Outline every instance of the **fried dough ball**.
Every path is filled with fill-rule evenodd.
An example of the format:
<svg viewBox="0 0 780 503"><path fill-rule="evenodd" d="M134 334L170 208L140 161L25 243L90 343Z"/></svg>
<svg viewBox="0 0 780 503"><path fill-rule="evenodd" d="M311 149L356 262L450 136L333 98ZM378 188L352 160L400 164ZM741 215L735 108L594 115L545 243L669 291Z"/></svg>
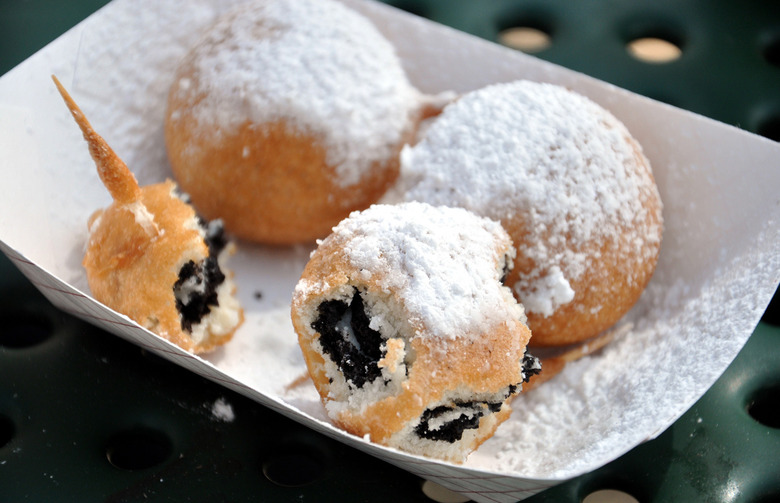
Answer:
<svg viewBox="0 0 780 503"><path fill-rule="evenodd" d="M426 106L424 97L410 84L393 47L366 17L333 0L262 0L243 4L220 18L204 35L179 66L169 94L165 130L168 153L175 178L205 218L222 218L229 232L247 240L276 244L307 242L327 235L332 227L354 210L362 209L377 201L397 178L399 149L413 136Z"/></svg>
<svg viewBox="0 0 780 503"><path fill-rule="evenodd" d="M660 250L662 234L662 204L649 163L639 144L614 116L586 97L552 84L519 81L488 86L463 95L433 120L420 142L402 152L403 198L439 205L458 206L500 221L512 238L516 249L515 267L506 280L526 310L534 345L566 345L592 338L617 322L637 301L654 271Z"/></svg>
<svg viewBox="0 0 780 503"><path fill-rule="evenodd" d="M140 187L125 164L93 129L81 111L55 77L57 86L84 135L101 179L114 200L107 208L96 211L89 220L89 235L83 263L90 289L95 299L160 336L188 351L196 353L205 352L229 341L243 320L243 312L236 298L232 274L224 265L234 246L224 237L221 221L203 221L176 190L176 185L171 181Z"/></svg>
<svg viewBox="0 0 780 503"><path fill-rule="evenodd" d="M539 361L525 352L531 334L525 323L524 311L500 280L511 267L514 250L508 236L498 223L458 208L439 208L419 203L375 205L342 221L314 252L293 294L292 319L310 374L331 419L344 430L374 442L418 454L460 463L510 416L510 402L528 378L539 371Z"/></svg>

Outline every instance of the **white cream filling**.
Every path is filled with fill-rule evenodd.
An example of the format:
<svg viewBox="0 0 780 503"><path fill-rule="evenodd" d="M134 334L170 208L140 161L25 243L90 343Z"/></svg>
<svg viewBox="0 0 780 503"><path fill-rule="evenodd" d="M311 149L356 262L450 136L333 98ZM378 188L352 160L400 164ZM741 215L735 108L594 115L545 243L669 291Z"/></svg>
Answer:
<svg viewBox="0 0 780 503"><path fill-rule="evenodd" d="M210 312L202 318L200 322L192 325L191 338L195 344L201 344L210 337L225 335L235 328L240 320L240 303L233 293L235 289L235 284L225 268L226 256L232 252L230 245L218 255L218 262L225 275L225 280L217 287L217 299L218 305L212 306ZM202 293L205 289L205 283L201 280L198 285L186 291L188 295L198 292ZM187 286L195 278L189 278L185 284Z"/></svg>
<svg viewBox="0 0 780 503"><path fill-rule="evenodd" d="M457 407L441 414L427 421L427 431L435 431L440 429L449 423L460 419L463 414L468 418L472 418L477 414L477 410L473 407Z"/></svg>

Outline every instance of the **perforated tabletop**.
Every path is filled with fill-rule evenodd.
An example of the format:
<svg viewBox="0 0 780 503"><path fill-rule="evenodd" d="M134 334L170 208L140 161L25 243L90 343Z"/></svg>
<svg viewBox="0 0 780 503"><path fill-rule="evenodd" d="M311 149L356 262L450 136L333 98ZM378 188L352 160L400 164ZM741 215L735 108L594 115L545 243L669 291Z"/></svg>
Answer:
<svg viewBox="0 0 780 503"><path fill-rule="evenodd" d="M23 501L418 501L451 501L415 476L320 435L249 400L53 308L4 256L0 258L0 503ZM447 0L408 0L388 2L411 12L497 42L521 46L540 57L663 101L780 141L780 3L689 0L594 0L587 2L555 0ZM652 502L691 501L770 503L780 500L780 307L775 300L740 355L705 396L664 433L604 467L536 495L529 502L629 501ZM7 71L105 3L101 0L29 0L15 3L4 2L0 11L0 74ZM644 60L632 54L631 46L641 53L644 42L652 48ZM618 500L608 500L602 489L619 489Z"/></svg>

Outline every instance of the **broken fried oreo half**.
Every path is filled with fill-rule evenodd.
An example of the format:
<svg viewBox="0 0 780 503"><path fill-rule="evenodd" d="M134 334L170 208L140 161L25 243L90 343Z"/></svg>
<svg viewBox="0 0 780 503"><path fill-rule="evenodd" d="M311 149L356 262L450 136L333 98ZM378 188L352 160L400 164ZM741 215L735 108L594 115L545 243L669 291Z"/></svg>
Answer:
<svg viewBox="0 0 780 503"><path fill-rule="evenodd" d="M316 248L293 293L292 319L309 372L330 418L344 430L378 443L413 453L460 463L510 415L510 403L530 377L540 371L539 361L525 352L531 335L526 325L524 311L501 280L511 266L514 248L508 235L498 223L463 210L411 202L398 205L375 205L342 221Z"/></svg>
<svg viewBox="0 0 780 503"><path fill-rule="evenodd" d="M140 187L126 165L94 130L62 85L54 78L55 83L83 134L101 179L113 198L112 204L94 213L89 221L89 235L83 263L91 292L95 299L118 312L126 315L144 327L186 350L195 353L205 352L228 341L243 321L243 312L236 298L232 273L225 268L225 261L234 247L226 240L220 221L206 222L199 218L172 181Z"/></svg>

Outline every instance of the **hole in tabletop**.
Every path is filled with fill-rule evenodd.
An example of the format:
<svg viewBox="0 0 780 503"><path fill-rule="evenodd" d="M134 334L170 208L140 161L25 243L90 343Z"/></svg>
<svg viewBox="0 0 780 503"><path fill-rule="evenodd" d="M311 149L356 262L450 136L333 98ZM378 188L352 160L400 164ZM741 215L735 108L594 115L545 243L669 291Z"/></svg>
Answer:
<svg viewBox="0 0 780 503"><path fill-rule="evenodd" d="M552 38L549 32L541 27L533 26L516 26L501 30L498 35L498 41L505 46L528 53L535 53L540 52L548 48L552 43Z"/></svg>
<svg viewBox="0 0 780 503"><path fill-rule="evenodd" d="M310 445L296 444L280 444L274 449L276 453L264 461L262 465L262 472L268 480L278 485L286 487L295 487L307 485L317 480L324 473L326 465L324 457L319 451Z"/></svg>
<svg viewBox="0 0 780 503"><path fill-rule="evenodd" d="M773 35L766 38L768 39L763 44L761 49L762 55L767 62L773 66L780 67L780 32Z"/></svg>
<svg viewBox="0 0 780 503"><path fill-rule="evenodd" d="M774 141L780 141L780 114L775 114L765 118L758 124L756 133Z"/></svg>
<svg viewBox="0 0 780 503"><path fill-rule="evenodd" d="M32 314L23 314L9 315L7 314L0 316L0 347L4 347L14 349L20 349L34 346L48 339L52 332L52 328L48 319L42 316L36 316Z"/></svg>
<svg viewBox="0 0 780 503"><path fill-rule="evenodd" d="M630 494L621 490L611 489L601 489L590 493L583 498L582 503L639 503L639 500Z"/></svg>
<svg viewBox="0 0 780 503"><path fill-rule="evenodd" d="M7 445L13 438L15 434L15 426L12 420L8 417L0 413L0 449Z"/></svg>
<svg viewBox="0 0 780 503"><path fill-rule="evenodd" d="M770 428L780 428L780 384L775 384L761 388L756 391L749 400L747 404L747 411L750 416L759 423Z"/></svg>
<svg viewBox="0 0 780 503"><path fill-rule="evenodd" d="M430 499L438 503L464 503L470 501L468 497L453 491L435 482L426 480L422 485L422 492Z"/></svg>
<svg viewBox="0 0 780 503"><path fill-rule="evenodd" d="M769 493L763 494L756 499L751 500L751 503L776 503L780 501L780 488L777 491Z"/></svg>
<svg viewBox="0 0 780 503"><path fill-rule="evenodd" d="M686 31L675 18L666 13L642 10L636 12L618 24L619 37L624 42L624 47L628 54L636 60L648 64L669 64L679 59L683 54L685 36Z"/></svg>
<svg viewBox="0 0 780 503"><path fill-rule="evenodd" d="M153 467L165 461L170 455L172 451L172 444L168 436L157 430L144 427L137 427L116 433L109 439L106 449L107 460L115 467L126 470L141 470Z"/></svg>
<svg viewBox="0 0 780 503"><path fill-rule="evenodd" d="M634 39L628 42L626 48L631 56L640 61L647 63L660 64L669 63L680 58L682 54L682 49L674 42L660 37L648 36Z"/></svg>

